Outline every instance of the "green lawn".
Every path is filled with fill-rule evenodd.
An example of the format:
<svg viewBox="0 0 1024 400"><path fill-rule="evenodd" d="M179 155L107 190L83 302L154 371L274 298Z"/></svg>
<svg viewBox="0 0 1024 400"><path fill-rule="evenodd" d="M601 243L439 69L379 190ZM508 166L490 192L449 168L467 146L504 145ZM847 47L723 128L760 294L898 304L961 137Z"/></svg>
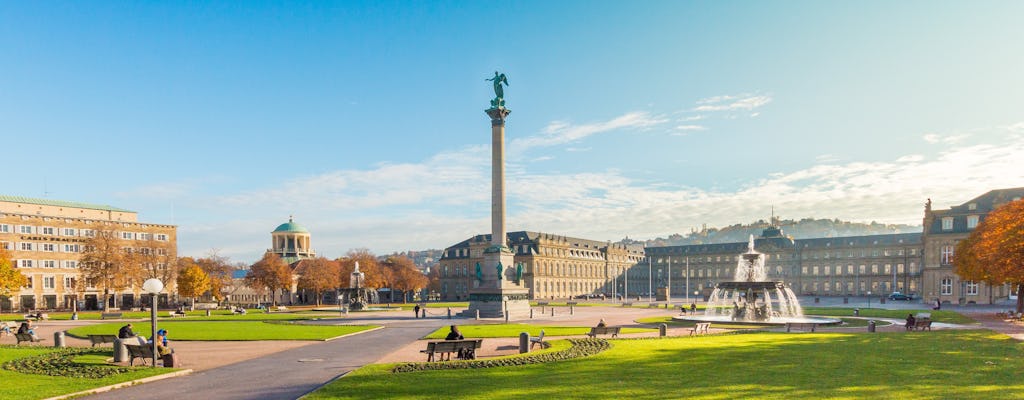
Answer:
<svg viewBox="0 0 1024 400"><path fill-rule="evenodd" d="M42 399L67 394L170 372L174 369L140 367L132 368L130 372L102 378L71 378L21 373L0 369L0 392L4 398L15 399ZM52 347L34 346L0 346L0 364L16 359L39 355L54 351ZM108 352L107 357L84 356L73 359L77 363L99 365L105 365L105 359L113 356Z"/></svg>
<svg viewBox="0 0 1024 400"><path fill-rule="evenodd" d="M284 340L322 340L373 328L376 326L338 326L304 325L280 322L243 321L235 322L207 321L182 321L158 321L158 328L168 329L168 336L171 340L216 341ZM124 322L91 325L72 329L67 331L69 335L84 338L89 334L116 334ZM149 338L151 329L149 322L133 322L134 331Z"/></svg>
<svg viewBox="0 0 1024 400"><path fill-rule="evenodd" d="M867 333L759 333L642 340L612 340L613 348L595 356L546 364L482 369L391 373L386 365L368 366L352 373L305 397L309 399L433 399L438 397L503 399L540 398L570 399L595 398L650 399L675 398L710 399L756 398L761 399L890 399L895 398L970 399L1021 398L1024 384L1017 375L1024 367L1024 346L1008 337L987 331L947 331L928 332Z"/></svg>
<svg viewBox="0 0 1024 400"><path fill-rule="evenodd" d="M548 326L525 324L487 324L483 325L460 325L459 329L465 338L485 338L518 337L521 332L526 332L535 337L540 334L540 330L544 330L546 336L581 336L589 332L590 327L570 327ZM442 339L446 337L450 330L447 326L437 330L425 337L425 339ZM645 328L623 328L621 333L627 333L650 332L656 330Z"/></svg>
<svg viewBox="0 0 1024 400"><path fill-rule="evenodd" d="M908 314L927 313L931 313L931 317L933 321L945 323L964 324L971 324L977 322L972 319L957 312L945 310L916 309L912 310L894 310L875 308L860 308L859 317L891 318L896 319L905 319ZM854 308L807 307L803 307L804 315L812 315L841 317L854 315Z"/></svg>

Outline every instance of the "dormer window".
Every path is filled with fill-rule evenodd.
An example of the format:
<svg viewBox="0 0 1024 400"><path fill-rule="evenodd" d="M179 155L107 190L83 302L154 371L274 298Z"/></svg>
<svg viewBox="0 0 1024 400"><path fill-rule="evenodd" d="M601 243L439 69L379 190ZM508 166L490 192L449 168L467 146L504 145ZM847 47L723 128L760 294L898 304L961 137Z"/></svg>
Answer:
<svg viewBox="0 0 1024 400"><path fill-rule="evenodd" d="M975 215L971 215L967 217L967 228L969 229L973 229L978 225L979 221L979 216Z"/></svg>
<svg viewBox="0 0 1024 400"><path fill-rule="evenodd" d="M947 218L942 218L941 222L942 224L942 230L952 230L953 228L953 218L951 217L945 217Z"/></svg>
<svg viewBox="0 0 1024 400"><path fill-rule="evenodd" d="M977 204L975 203L969 203L968 206L968 210L976 210L977 208Z"/></svg>

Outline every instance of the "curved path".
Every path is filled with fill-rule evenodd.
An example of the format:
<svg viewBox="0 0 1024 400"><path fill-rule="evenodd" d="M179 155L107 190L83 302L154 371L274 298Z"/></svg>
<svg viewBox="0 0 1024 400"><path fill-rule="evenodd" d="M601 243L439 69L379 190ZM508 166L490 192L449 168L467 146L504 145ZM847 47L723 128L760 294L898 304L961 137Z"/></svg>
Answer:
<svg viewBox="0 0 1024 400"><path fill-rule="evenodd" d="M161 399L178 400L190 395L199 395L203 398L216 399L295 399L314 390L338 376L375 361L397 348L412 342L446 324L447 320L433 319L411 319L387 323L385 329L350 336L326 342L312 344L184 376L111 391L86 397L90 399ZM349 324L351 320L333 321Z"/></svg>

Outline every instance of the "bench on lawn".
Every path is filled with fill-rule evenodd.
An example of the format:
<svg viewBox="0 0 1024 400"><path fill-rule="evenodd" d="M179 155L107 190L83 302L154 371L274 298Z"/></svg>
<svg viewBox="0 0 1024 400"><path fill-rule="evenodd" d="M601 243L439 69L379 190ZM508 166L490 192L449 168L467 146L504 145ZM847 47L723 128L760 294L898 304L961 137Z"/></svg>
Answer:
<svg viewBox="0 0 1024 400"><path fill-rule="evenodd" d="M186 315L187 314L183 311L179 311L175 310L176 311L172 311L169 313L170 317L185 317Z"/></svg>
<svg viewBox="0 0 1024 400"><path fill-rule="evenodd" d="M632 307L633 303L631 302L624 302L620 305L623 307Z"/></svg>
<svg viewBox="0 0 1024 400"><path fill-rule="evenodd" d="M123 313L121 312L105 312L101 313L101 320L110 319L119 319L123 318Z"/></svg>
<svg viewBox="0 0 1024 400"><path fill-rule="evenodd" d="M16 333L15 335L17 342L16 344L19 345L23 342L36 343L41 343L44 339L38 337L33 334L23 333L20 334Z"/></svg>
<svg viewBox="0 0 1024 400"><path fill-rule="evenodd" d="M689 333L691 336L697 334L707 334L709 331L710 323L696 323L691 329Z"/></svg>
<svg viewBox="0 0 1024 400"><path fill-rule="evenodd" d="M806 332L815 332L817 324L813 323L786 323L786 331L787 333L793 330L798 330Z"/></svg>
<svg viewBox="0 0 1024 400"><path fill-rule="evenodd" d="M114 343L117 338L117 335L101 334L89 334L88 337L93 348L96 344Z"/></svg>
<svg viewBox="0 0 1024 400"><path fill-rule="evenodd" d="M44 313L40 311L33 311L28 314L25 314L24 317L27 320L32 319L36 321L45 320L49 319L48 318L48 314Z"/></svg>
<svg viewBox="0 0 1024 400"><path fill-rule="evenodd" d="M145 365L146 361L153 359L153 350L152 345L137 345L127 344L126 347L128 349L130 361L130 366L133 366L134 359L139 358L143 359L143 365Z"/></svg>
<svg viewBox="0 0 1024 400"><path fill-rule="evenodd" d="M598 335L605 334L610 334L614 339L620 332L622 328L617 326L613 327L605 326L607 327L592 327L587 335L594 338Z"/></svg>
<svg viewBox="0 0 1024 400"><path fill-rule="evenodd" d="M435 341L427 343L427 349L419 351L427 354L427 362L436 361L442 361L451 360L450 354L456 352L458 359L470 360L475 358L475 350L481 347L482 343L482 339L475 339L471 340L455 340ZM440 355L435 358L435 353Z"/></svg>
<svg viewBox="0 0 1024 400"><path fill-rule="evenodd" d="M913 327L914 330L931 330L932 321L929 319L924 319L922 320L916 320Z"/></svg>
<svg viewBox="0 0 1024 400"><path fill-rule="evenodd" d="M545 334L545 330L541 330L539 336L537 337L531 337L530 340L530 348L532 349L534 345L538 344L542 344L542 348L543 346L543 339Z"/></svg>

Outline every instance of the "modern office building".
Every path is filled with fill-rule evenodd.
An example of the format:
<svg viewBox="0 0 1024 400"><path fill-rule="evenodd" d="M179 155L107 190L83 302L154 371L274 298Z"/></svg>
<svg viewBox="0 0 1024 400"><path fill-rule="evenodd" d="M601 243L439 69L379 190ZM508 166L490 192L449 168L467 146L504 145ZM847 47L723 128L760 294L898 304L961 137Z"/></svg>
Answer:
<svg viewBox="0 0 1024 400"><path fill-rule="evenodd" d="M99 230L113 230L119 247L138 255L134 259L142 269L150 271L169 271L172 277L176 258L176 227L172 225L140 222L136 212L111 206L73 202L0 195L0 246L8 250L14 266L29 279L29 284L9 298L0 298L0 308L5 310L70 309L74 306L85 309L98 309L105 293L90 282L81 282L80 259L84 243ZM128 308L137 307L145 301L140 294L142 281L138 281L110 291L108 307ZM173 293L174 282L164 282L168 293ZM167 302L169 298L165 294L160 301Z"/></svg>

